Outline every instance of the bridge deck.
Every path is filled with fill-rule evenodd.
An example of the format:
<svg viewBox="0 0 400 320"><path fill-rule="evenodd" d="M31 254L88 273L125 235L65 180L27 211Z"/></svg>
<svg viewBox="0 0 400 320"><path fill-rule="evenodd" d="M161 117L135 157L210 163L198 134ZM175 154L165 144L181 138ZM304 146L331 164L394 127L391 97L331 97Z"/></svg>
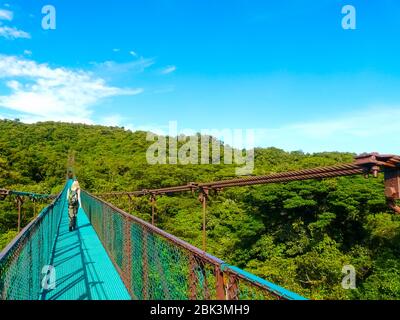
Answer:
<svg viewBox="0 0 400 320"><path fill-rule="evenodd" d="M56 289L49 291L43 292L41 299L44 300L129 300L130 296L120 277L108 256L95 231L89 221L83 209L79 209L77 221L78 228L74 232L69 232L68 227L68 217L67 208L65 208L59 230L55 245L52 264L55 268L56 272Z"/></svg>

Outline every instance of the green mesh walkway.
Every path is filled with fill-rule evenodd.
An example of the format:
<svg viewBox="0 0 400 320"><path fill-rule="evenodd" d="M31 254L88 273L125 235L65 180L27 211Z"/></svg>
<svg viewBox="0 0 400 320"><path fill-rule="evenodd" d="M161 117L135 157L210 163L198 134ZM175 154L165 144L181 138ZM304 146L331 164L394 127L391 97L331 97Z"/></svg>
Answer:
<svg viewBox="0 0 400 320"><path fill-rule="evenodd" d="M73 180L69 180L60 195L35 218L0 254L0 300L127 300L131 299L148 300L204 300L217 299L221 300L284 299L304 300L304 298L277 285L224 262L134 216L133 216L82 190L82 208L78 212L77 230L69 233L68 224L67 191ZM45 274L49 264L55 271L55 289L46 290Z"/></svg>
<svg viewBox="0 0 400 320"><path fill-rule="evenodd" d="M56 269L57 285L56 289L42 294L42 299L49 300L120 300L131 299L129 294L89 221L85 213L80 209L78 215L77 223L78 227L76 231L69 232L68 228L69 224L67 211L65 211L62 218L58 235L56 240L53 257L51 264Z"/></svg>

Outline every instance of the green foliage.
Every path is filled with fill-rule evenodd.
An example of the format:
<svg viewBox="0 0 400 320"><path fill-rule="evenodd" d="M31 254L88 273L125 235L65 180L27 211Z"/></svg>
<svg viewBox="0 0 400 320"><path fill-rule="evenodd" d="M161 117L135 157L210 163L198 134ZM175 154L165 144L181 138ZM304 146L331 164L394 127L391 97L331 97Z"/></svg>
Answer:
<svg viewBox="0 0 400 320"><path fill-rule="evenodd" d="M4 233L0 233L0 248L3 248L7 246L7 244L11 242L13 238L17 235L17 232L12 230L10 230Z"/></svg>
<svg viewBox="0 0 400 320"><path fill-rule="evenodd" d="M400 217L393 215L386 206L382 177L366 179L360 176L316 181L307 181L227 189L217 195L212 195L208 203L207 222L207 251L232 264L236 265L289 289L314 299L400 299ZM179 185L194 181L209 181L234 177L235 165L149 165L146 160L145 152L152 142L146 141L146 132L130 132L122 128L48 122L29 125L16 121L0 121L0 176L0 187L44 193L58 193L64 184L68 157L75 156L73 167L82 187L91 192L124 191ZM196 195L188 194L171 195L157 198L156 225L198 247L202 247L202 210ZM288 152L275 148L255 149L255 174L264 174L351 162L354 155L347 153L328 153L306 154L300 151ZM15 204L9 201L0 202L0 249L16 235L16 215ZM143 197L128 201L122 198L110 200L117 206L147 221L151 221L151 207L148 198ZM357 273L357 290L344 290L341 285L342 267L347 264L353 265ZM24 225L33 217L33 207L26 202Z"/></svg>

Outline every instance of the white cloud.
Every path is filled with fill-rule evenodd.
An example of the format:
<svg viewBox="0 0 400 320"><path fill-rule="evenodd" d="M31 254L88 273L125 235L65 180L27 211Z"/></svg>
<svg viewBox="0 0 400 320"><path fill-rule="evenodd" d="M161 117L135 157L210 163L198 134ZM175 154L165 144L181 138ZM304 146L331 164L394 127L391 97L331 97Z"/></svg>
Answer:
<svg viewBox="0 0 400 320"><path fill-rule="evenodd" d="M3 20L12 21L13 17L13 12L8 10L0 9L0 20Z"/></svg>
<svg viewBox="0 0 400 320"><path fill-rule="evenodd" d="M100 124L107 126L123 126L123 124L122 124L124 119L121 115L117 114L113 114L115 115L111 115L104 117L100 120Z"/></svg>
<svg viewBox="0 0 400 320"><path fill-rule="evenodd" d="M150 124L138 126L131 124L123 125L127 129L134 131L139 130L150 131L159 135L169 135L183 134L190 135L196 132L213 136L237 148L249 148L253 145L259 147L275 147L290 151L301 150L305 152L316 152L335 151L359 153L375 151L384 154L400 154L400 146L398 142L400 135L400 127L396 121L400 116L400 107L379 106L375 108L369 108L362 112L347 114L330 119L324 119L301 123L289 124L274 128L264 128L238 129L238 137L232 128L198 129L199 128L183 129L178 126L175 133L171 131L170 125ZM254 141L251 141L251 136L254 132ZM230 134L234 134L232 141Z"/></svg>
<svg viewBox="0 0 400 320"><path fill-rule="evenodd" d="M167 135L168 133L169 126L167 125L150 124L138 125L131 124L128 124L124 125L125 129L129 130L133 132L138 131L148 131L153 133L157 135Z"/></svg>
<svg viewBox="0 0 400 320"><path fill-rule="evenodd" d="M330 119L323 119L317 121L290 124L275 128L264 129L263 134L257 137L257 145L278 147L287 150L302 150L306 152L337 151L361 152L378 151L382 153L400 153L400 148L398 141L400 134L400 128L394 119L400 119L400 107L379 106L374 108L369 108L363 112L353 113Z"/></svg>
<svg viewBox="0 0 400 320"><path fill-rule="evenodd" d="M176 66L172 65L170 66L168 66L161 71L162 74L169 74L175 71L176 71L177 67L176 69Z"/></svg>
<svg viewBox="0 0 400 320"><path fill-rule="evenodd" d="M24 52L24 55L29 56L33 55L32 54L32 51L28 50L24 50L23 54Z"/></svg>
<svg viewBox="0 0 400 320"><path fill-rule="evenodd" d="M0 9L0 38L2 37L10 40L14 39L23 38L27 39L31 38L30 34L29 33L22 30L17 29L17 28L4 25L2 25L1 21L3 20L8 21L12 21L14 17L13 12L8 10L2 9Z"/></svg>
<svg viewBox="0 0 400 320"><path fill-rule="evenodd" d="M137 53L135 51L131 51L129 52L132 56L137 57Z"/></svg>
<svg viewBox="0 0 400 320"><path fill-rule="evenodd" d="M120 74L130 72L138 73L142 72L147 68L151 66L155 63L154 59L148 58L141 58L137 60L124 63L118 63L114 61L107 61L100 63L92 63L94 66L97 73L107 76L115 74Z"/></svg>
<svg viewBox="0 0 400 320"><path fill-rule="evenodd" d="M10 80L12 81L8 81L6 84L7 87L14 90L18 90L21 88L21 84L18 81L14 80Z"/></svg>
<svg viewBox="0 0 400 320"><path fill-rule="evenodd" d="M119 52L121 50L117 48L115 48L114 47L113 52Z"/></svg>
<svg viewBox="0 0 400 320"><path fill-rule="evenodd" d="M0 37L3 37L7 39L12 39L23 38L27 39L31 38L30 34L26 32L15 28L16 27L0 26Z"/></svg>
<svg viewBox="0 0 400 320"><path fill-rule="evenodd" d="M143 89L124 89L108 86L104 80L89 72L79 71L63 68L52 68L46 64L40 64L34 61L20 58L13 56L4 56L0 55L0 80L5 78L7 87L11 90L10 95L0 96L0 106L6 108L19 112L26 117L20 116L21 120L28 122L42 121L47 120L81 122L91 123L92 107L103 99L109 97L124 95L135 95L141 93Z"/></svg>

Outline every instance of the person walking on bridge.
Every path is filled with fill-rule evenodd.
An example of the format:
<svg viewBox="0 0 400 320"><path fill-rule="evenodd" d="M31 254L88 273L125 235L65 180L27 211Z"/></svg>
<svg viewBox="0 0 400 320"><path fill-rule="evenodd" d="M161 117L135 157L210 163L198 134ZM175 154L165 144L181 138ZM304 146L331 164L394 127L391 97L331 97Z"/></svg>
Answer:
<svg viewBox="0 0 400 320"><path fill-rule="evenodd" d="M68 209L69 221L69 230L70 232L76 229L76 222L78 210L81 205L81 196L79 183L76 179L70 187L67 192Z"/></svg>

